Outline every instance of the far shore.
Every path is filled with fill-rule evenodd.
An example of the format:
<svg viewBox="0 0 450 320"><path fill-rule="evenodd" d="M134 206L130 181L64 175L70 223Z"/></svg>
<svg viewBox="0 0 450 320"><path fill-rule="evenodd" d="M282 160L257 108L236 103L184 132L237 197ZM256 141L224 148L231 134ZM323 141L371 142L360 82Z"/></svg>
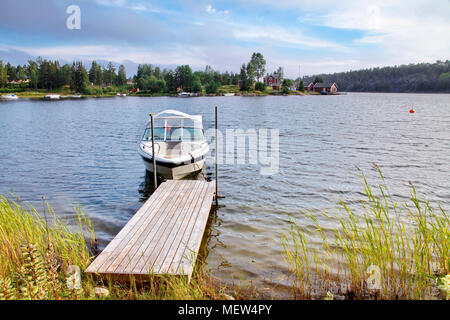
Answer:
<svg viewBox="0 0 450 320"><path fill-rule="evenodd" d="M124 97L123 95L135 97L179 97L178 93L134 93L130 92L126 93L122 92L112 92L105 94L81 94L73 92L61 91L44 91L40 90L38 91L8 92L11 94L16 94L19 98L34 99L43 99L47 95L59 95L61 100L72 99L70 100L92 98L119 98ZM292 90L286 93L275 91L269 91L263 92L259 91L241 92L231 92L234 96L244 96L248 97L261 96L303 96L307 95L318 96L322 94L315 92L292 91ZM200 97L211 97L224 96L230 92L219 92L217 93L195 93L187 98ZM336 95L341 95L347 93L337 93ZM0 95L6 95L7 93L1 93ZM121 96L117 95L121 93Z"/></svg>
<svg viewBox="0 0 450 320"><path fill-rule="evenodd" d="M114 91L103 94L81 94L64 90L55 91L33 90L18 92L13 91L9 92L0 93L0 95L13 94L17 95L20 99L43 99L47 95L59 95L61 100L71 100L93 98L121 98L125 96L118 96L118 94L125 94L126 96L139 97L176 97L180 98L177 93L153 93L141 92L139 93ZM196 93L186 98L205 97L214 97L223 96L228 93L234 94L234 96L251 97L276 96L321 96L319 92L290 90L289 93L285 93L278 91L267 90L266 92L256 91L249 91L227 92L220 89L218 93ZM403 94L407 93L418 94L449 94L446 92L339 92L335 94L327 94L334 96L345 95L349 93L388 93Z"/></svg>

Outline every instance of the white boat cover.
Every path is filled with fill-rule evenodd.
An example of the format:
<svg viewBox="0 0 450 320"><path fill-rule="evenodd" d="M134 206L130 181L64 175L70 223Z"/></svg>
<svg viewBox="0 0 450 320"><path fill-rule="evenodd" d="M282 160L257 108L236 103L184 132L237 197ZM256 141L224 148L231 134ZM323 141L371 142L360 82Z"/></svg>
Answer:
<svg viewBox="0 0 450 320"><path fill-rule="evenodd" d="M202 122L202 115L189 115L185 113L175 110L168 109L163 111L159 113L154 116L154 123L155 127L164 127L168 126L173 127L185 127L198 128L203 129ZM151 127L151 120L148 120L147 127Z"/></svg>

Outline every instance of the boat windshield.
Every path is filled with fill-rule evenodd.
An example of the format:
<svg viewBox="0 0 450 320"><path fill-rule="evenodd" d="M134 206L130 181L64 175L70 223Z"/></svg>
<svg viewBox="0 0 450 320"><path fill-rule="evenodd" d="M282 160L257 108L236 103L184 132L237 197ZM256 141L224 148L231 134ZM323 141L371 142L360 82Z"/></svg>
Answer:
<svg viewBox="0 0 450 320"><path fill-rule="evenodd" d="M176 127L169 127L163 128L165 127L158 127L154 128L155 137L155 141L191 141L191 142L204 140L204 134L202 129L198 128L182 127L184 128ZM152 139L151 128L146 128L142 140L145 141L151 141Z"/></svg>

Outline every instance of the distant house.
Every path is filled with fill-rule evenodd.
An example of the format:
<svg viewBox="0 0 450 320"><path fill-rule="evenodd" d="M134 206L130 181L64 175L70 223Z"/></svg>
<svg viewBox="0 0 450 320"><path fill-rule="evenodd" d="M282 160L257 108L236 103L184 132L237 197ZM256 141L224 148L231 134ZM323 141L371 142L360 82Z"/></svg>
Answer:
<svg viewBox="0 0 450 320"><path fill-rule="evenodd" d="M268 73L264 79L265 84L272 87L272 89L277 90L281 89L282 86L280 77L278 75L275 71L274 73L270 75Z"/></svg>
<svg viewBox="0 0 450 320"><path fill-rule="evenodd" d="M338 89L338 87L336 83L316 83L313 88L314 92L325 92L333 94L337 93Z"/></svg>
<svg viewBox="0 0 450 320"><path fill-rule="evenodd" d="M304 84L304 90L307 91L312 91L314 86L314 84L312 82L308 85ZM304 81L299 78L295 81L295 87L299 89L300 81Z"/></svg>

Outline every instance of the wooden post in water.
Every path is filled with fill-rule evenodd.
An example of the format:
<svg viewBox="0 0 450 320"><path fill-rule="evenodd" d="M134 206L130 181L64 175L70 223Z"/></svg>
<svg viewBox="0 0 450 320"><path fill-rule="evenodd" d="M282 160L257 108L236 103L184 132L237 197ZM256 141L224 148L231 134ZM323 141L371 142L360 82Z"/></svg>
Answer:
<svg viewBox="0 0 450 320"><path fill-rule="evenodd" d="M154 114L152 113L150 113L151 121L152 140L152 151L153 167L154 183L155 191L157 188L157 175L156 166L155 149L154 130Z"/></svg>
<svg viewBox="0 0 450 320"><path fill-rule="evenodd" d="M218 108L219 107L215 106L215 172L216 178L215 191L216 205L218 205L218 160Z"/></svg>

